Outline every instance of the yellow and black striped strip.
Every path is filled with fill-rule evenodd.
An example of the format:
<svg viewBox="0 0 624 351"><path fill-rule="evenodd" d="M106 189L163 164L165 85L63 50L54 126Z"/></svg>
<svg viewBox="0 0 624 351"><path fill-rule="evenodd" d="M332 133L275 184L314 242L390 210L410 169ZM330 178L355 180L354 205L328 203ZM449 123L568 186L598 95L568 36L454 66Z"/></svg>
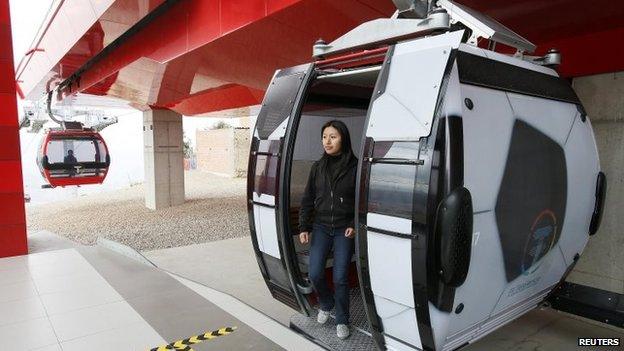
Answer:
<svg viewBox="0 0 624 351"><path fill-rule="evenodd" d="M238 328L236 327L226 327L217 330L194 336L165 345L153 348L149 351L168 351L172 350L181 351L193 351L191 345L197 344L202 342L206 340L211 340L218 337L228 335Z"/></svg>

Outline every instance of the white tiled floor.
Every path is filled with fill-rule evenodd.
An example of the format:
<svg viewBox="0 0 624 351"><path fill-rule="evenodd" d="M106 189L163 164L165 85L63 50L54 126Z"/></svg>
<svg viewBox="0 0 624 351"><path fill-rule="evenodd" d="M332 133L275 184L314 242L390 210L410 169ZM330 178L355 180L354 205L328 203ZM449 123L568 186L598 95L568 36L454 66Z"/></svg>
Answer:
<svg viewBox="0 0 624 351"><path fill-rule="evenodd" d="M53 345L45 346L41 348L38 348L32 350L34 351L63 351L60 346L61 345L55 344Z"/></svg>
<svg viewBox="0 0 624 351"><path fill-rule="evenodd" d="M99 274L75 249L64 250L45 252L24 256L0 259L0 333L0 340L15 350L59 351L84 350L142 350L166 343L160 336Z"/></svg>
<svg viewBox="0 0 624 351"><path fill-rule="evenodd" d="M38 295L36 287L32 281L21 281L23 282L18 282L7 285L2 286L0 290L0 303L9 302L11 301L24 299L32 297L36 297ZM1 272L0 276L3 276Z"/></svg>
<svg viewBox="0 0 624 351"><path fill-rule="evenodd" d="M58 344L52 326L47 318L43 317L44 318L37 318L7 325L0 327L0 340L4 340L2 344L11 345L11 348L15 350L30 350L45 346Z"/></svg>
<svg viewBox="0 0 624 351"><path fill-rule="evenodd" d="M137 350L146 350L156 346L167 344L146 322L139 322L110 330L62 343L62 347L63 351L82 351L86 350L93 351L128 350L136 351ZM153 340L148 344L146 346L146 340Z"/></svg>
<svg viewBox="0 0 624 351"><path fill-rule="evenodd" d="M167 343L123 298L75 248L38 253L26 256L0 259L0 338L4 345L10 345L12 350L55 351L88 350L92 351L105 350L127 351L145 350ZM230 314L287 350L318 351L319 347L291 330L230 296L178 277L174 277L208 300L218 305Z"/></svg>
<svg viewBox="0 0 624 351"><path fill-rule="evenodd" d="M0 304L0 322L0 326L10 325L16 323L28 320L46 317L45 309L39 297L33 297L24 299L5 302Z"/></svg>

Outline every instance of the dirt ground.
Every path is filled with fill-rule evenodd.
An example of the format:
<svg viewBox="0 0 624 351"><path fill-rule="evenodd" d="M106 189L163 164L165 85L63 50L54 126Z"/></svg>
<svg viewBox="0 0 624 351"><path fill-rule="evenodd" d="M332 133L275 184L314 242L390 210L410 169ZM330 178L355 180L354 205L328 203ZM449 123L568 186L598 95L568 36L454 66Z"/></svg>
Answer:
<svg viewBox="0 0 624 351"><path fill-rule="evenodd" d="M249 235L245 195L246 178L228 178L197 171L185 172L185 184L186 202L182 205L155 211L146 208L144 204L144 190L142 184L125 189L81 197L68 201L36 205L27 207L27 221L29 231L47 230L82 244L90 245L95 243L99 236L122 243L142 251L182 246Z"/></svg>

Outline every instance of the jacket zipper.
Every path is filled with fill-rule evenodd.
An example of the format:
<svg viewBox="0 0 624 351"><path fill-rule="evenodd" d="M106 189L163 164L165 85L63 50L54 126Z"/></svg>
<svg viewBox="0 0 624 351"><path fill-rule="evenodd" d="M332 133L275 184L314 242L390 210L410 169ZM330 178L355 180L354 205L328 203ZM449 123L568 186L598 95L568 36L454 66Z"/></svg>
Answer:
<svg viewBox="0 0 624 351"><path fill-rule="evenodd" d="M331 226L332 232L333 234L334 226L334 198L333 187L336 185L329 181L330 177L326 174L326 178L329 182L330 186L330 191L331 203L330 207L331 217ZM336 184L348 171L344 172L344 171L340 174L339 174L335 181ZM341 198L341 204L342 202L342 196Z"/></svg>
<svg viewBox="0 0 624 351"><path fill-rule="evenodd" d="M333 190L334 189L330 190L331 198L331 207L330 205L331 213L331 224L332 232L333 234L334 226L334 209L333 211L334 203L333 194Z"/></svg>

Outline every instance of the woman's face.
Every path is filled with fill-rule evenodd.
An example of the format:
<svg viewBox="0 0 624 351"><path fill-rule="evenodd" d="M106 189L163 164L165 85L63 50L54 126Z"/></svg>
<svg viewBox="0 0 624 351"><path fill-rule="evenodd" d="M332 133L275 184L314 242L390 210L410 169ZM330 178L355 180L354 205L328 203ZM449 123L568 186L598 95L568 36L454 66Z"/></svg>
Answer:
<svg viewBox="0 0 624 351"><path fill-rule="evenodd" d="M322 142L324 149L326 153L333 156L341 153L341 145L342 139L340 134L336 128L329 126L323 130L322 138Z"/></svg>

